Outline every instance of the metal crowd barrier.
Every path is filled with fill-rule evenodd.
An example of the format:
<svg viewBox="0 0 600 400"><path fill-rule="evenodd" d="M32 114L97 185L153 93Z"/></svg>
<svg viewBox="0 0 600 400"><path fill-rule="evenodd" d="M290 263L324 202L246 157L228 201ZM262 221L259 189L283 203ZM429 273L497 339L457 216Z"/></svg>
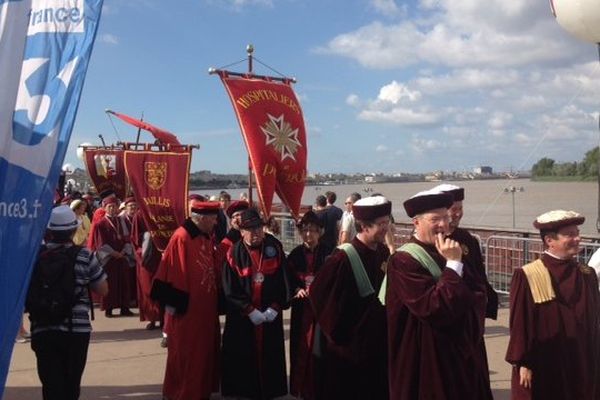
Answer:
<svg viewBox="0 0 600 400"><path fill-rule="evenodd" d="M526 264L531 262L540 257L544 250L541 239L539 238L528 238L504 236L490 236L486 241L483 249L488 280L497 292L507 294L509 293L512 275L515 268L519 268ZM583 264L587 264L593 253L600 247L600 243L584 242L580 243L581 250L577 257L578 261Z"/></svg>
<svg viewBox="0 0 600 400"><path fill-rule="evenodd" d="M514 269L518 268L539 258L544 251L540 237L531 238L495 235L490 236L484 241L478 234L472 234L480 243L485 263L488 280L498 293L508 294ZM303 242L293 220L288 216L276 214L275 219L279 228L279 233L275 235L283 244L284 250L288 253L295 247ZM581 250L577 257L578 261L583 264L587 264L593 253L600 247L600 243L581 241ZM398 247L407 242L412 234L412 228L406 225L395 224L395 242Z"/></svg>

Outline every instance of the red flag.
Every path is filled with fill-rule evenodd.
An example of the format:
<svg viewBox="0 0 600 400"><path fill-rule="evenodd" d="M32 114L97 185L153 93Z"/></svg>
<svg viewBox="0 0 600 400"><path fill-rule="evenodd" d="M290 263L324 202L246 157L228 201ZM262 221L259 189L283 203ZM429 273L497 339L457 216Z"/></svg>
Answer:
<svg viewBox="0 0 600 400"><path fill-rule="evenodd" d="M124 163L128 178L137 203L145 223L152 236L153 242L159 250L164 251L173 232L184 222L187 212L187 200L189 173L191 158L191 150L172 152L146 151L124 151Z"/></svg>
<svg viewBox="0 0 600 400"><path fill-rule="evenodd" d="M125 171L123 163L123 149L117 149L89 148L84 148L84 159L88 173L98 193L102 192L109 189L114 191L118 198L125 199L126 195L126 180Z"/></svg>
<svg viewBox="0 0 600 400"><path fill-rule="evenodd" d="M258 193L265 216L269 216L274 192L276 192L294 216L298 215L305 184L307 155L306 136L302 110L289 81L278 82L255 78L243 78L230 76L221 71L220 76L227 90L236 113L256 177Z"/></svg>
<svg viewBox="0 0 600 400"><path fill-rule="evenodd" d="M150 132L155 138L159 140L164 144L174 144L179 145L180 143L177 137L173 134L167 131L160 128L154 126L145 122L111 110L106 110L106 112L114 115L125 122L139 128Z"/></svg>

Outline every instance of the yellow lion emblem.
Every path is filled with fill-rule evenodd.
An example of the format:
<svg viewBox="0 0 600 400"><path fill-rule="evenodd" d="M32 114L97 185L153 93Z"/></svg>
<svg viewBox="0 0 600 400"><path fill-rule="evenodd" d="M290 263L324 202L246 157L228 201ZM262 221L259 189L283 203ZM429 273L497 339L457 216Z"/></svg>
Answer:
<svg viewBox="0 0 600 400"><path fill-rule="evenodd" d="M145 180L147 184L151 189L155 190L159 190L164 184L166 180L167 170L167 162L145 162Z"/></svg>

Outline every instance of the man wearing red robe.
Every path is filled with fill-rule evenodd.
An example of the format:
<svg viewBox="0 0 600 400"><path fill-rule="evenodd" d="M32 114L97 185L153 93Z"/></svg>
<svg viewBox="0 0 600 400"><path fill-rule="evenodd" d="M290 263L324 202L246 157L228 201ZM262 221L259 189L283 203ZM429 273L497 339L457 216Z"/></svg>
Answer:
<svg viewBox="0 0 600 400"><path fill-rule="evenodd" d="M131 279L131 268L135 268L135 257L130 238L130 233L123 218L118 216L118 199L114 197L106 197L102 204L106 214L96 225L93 235L93 241L98 259L107 276L110 289L109 293L102 298L101 309L105 311L105 316L109 318L113 317L112 310L119 307L121 316L129 316L133 315L129 308L133 297L131 293L132 284Z"/></svg>
<svg viewBox="0 0 600 400"><path fill-rule="evenodd" d="M388 322L390 398L397 400L430 399L459 400L483 400L492 399L482 342L486 300L486 290L478 271L465 266L461 260L463 252L459 243L447 237L450 218L448 210L453 203L452 195L435 190L418 193L403 203L408 216L412 218L415 231L414 236L391 257L387 272L388 284L386 302Z"/></svg>
<svg viewBox="0 0 600 400"><path fill-rule="evenodd" d="M511 388L511 398L517 400L565 399L574 400L600 399L600 304L597 275L593 269L577 262L576 257L580 250L580 238L578 226L586 219L574 211L554 210L541 215L534 220L534 228L539 229L545 250L541 258L514 271L510 293L510 338L506 360L513 365Z"/></svg>
<svg viewBox="0 0 600 400"><path fill-rule="evenodd" d="M242 237L228 252L223 268L223 288L227 307L222 349L222 380L221 391L222 395L252 399L270 399L287 394L286 368L282 311L289 303L289 288L285 256L281 243L275 237L265 233L263 229L264 223L256 210L249 209L242 212L240 225Z"/></svg>
<svg viewBox="0 0 600 400"><path fill-rule="evenodd" d="M163 391L164 398L168 400L208 400L212 392L218 391L218 367L220 332L217 309L219 272L215 263L215 244L212 236L219 208L219 202L204 202L192 200L190 217L174 232L164 253L155 279L162 281L185 297L185 301L171 304L166 302L165 328L168 335L168 352Z"/></svg>
<svg viewBox="0 0 600 400"><path fill-rule="evenodd" d="M313 354L316 323L308 297L311 284L323 265L326 258L334 250L325 244L320 244L319 240L323 233L323 227L322 220L312 211L307 211L296 225L303 240L302 244L293 249L288 256L288 262L292 292L295 294L291 304L290 341L290 393L305 400L315 399L315 381L320 377L318 361Z"/></svg>
<svg viewBox="0 0 600 400"><path fill-rule="evenodd" d="M390 253L384 242L390 224L391 203L382 196L373 196L356 201L352 207L358 234L344 249L335 250L326 261L310 286L309 298L321 333L315 339L320 341L314 344L321 369L318 383L315 388L317 399L361 399L384 400L388 398L386 317L384 308L377 298L384 277L386 264Z"/></svg>

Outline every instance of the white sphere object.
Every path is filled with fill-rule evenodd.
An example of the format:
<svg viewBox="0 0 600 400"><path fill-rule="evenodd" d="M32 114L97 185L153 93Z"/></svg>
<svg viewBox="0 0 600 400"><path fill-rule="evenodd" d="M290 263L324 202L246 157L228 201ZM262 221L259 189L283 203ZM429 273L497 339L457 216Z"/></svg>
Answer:
<svg viewBox="0 0 600 400"><path fill-rule="evenodd" d="M71 164L69 163L67 163L62 166L62 171L66 173L65 174L69 175L73 173L75 169L75 167Z"/></svg>
<svg viewBox="0 0 600 400"><path fill-rule="evenodd" d="M596 0L550 0L552 11L558 23L569 33L581 40L594 43L600 43L600 1Z"/></svg>
<svg viewBox="0 0 600 400"><path fill-rule="evenodd" d="M93 144L86 142L84 143L82 143L77 147L76 152L78 159L82 160L83 162L84 158L84 151L83 147L93 146Z"/></svg>

